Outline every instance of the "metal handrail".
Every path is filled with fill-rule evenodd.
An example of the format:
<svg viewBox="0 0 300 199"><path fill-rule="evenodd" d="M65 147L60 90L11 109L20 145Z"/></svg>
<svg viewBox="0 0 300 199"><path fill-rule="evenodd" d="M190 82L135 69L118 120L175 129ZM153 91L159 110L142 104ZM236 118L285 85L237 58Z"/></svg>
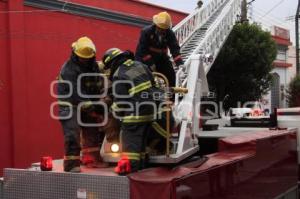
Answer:
<svg viewBox="0 0 300 199"><path fill-rule="evenodd" d="M203 7L199 9L197 9L192 13L175 26L173 29L177 38L179 45L183 45L189 38L193 33L208 21L208 20L214 13L226 0L212 0L210 3Z"/></svg>
<svg viewBox="0 0 300 199"><path fill-rule="evenodd" d="M181 69L178 70L176 76L176 86L182 86L182 82L185 82L178 77L184 75L181 73L187 74L189 69L190 60L193 55L200 54L202 59L204 59L205 67L205 74L207 74L214 61L218 54L221 48L225 42L232 28L236 21L236 17L240 12L240 8L241 0L230 0L221 12L217 19L210 26L206 32L204 37L185 62L185 67L184 65L185 70ZM205 60L205 55L210 55L214 60ZM178 25L184 26L183 23L184 21L188 23L188 18L179 24ZM192 15L188 17L189 19L195 15L191 14ZM223 1L219 1L219 7ZM179 30L179 27L176 28ZM212 1L215 2L217 1Z"/></svg>
<svg viewBox="0 0 300 199"><path fill-rule="evenodd" d="M170 155L170 129L171 111L171 107L169 101L169 96L168 94L164 96L167 98L165 99L167 103L166 104L166 133L167 131L166 138L166 157L169 157ZM166 85L166 88L169 88L169 82L166 76L161 73L156 72L152 72L153 75L156 76L157 76L163 79Z"/></svg>

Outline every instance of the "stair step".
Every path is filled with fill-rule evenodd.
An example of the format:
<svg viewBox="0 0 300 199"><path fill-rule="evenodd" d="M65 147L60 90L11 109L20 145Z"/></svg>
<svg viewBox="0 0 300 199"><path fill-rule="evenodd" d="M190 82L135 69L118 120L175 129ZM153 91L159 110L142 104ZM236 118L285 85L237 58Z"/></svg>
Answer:
<svg viewBox="0 0 300 199"><path fill-rule="evenodd" d="M181 53L181 55L182 57L187 56L188 56L193 52L188 52L186 53Z"/></svg>
<svg viewBox="0 0 300 199"><path fill-rule="evenodd" d="M182 57L187 57L192 53L187 53L185 54L181 54Z"/></svg>
<svg viewBox="0 0 300 199"><path fill-rule="evenodd" d="M189 52L181 52L181 55L184 56L185 56L191 53L191 51Z"/></svg>
<svg viewBox="0 0 300 199"><path fill-rule="evenodd" d="M209 19L200 27L194 33L194 34L189 37L187 41L181 48L181 55L183 59L184 60L188 59L196 48L198 47L201 41L203 41L204 38L207 33L207 31L217 19L220 15L223 9L228 3L230 1L225 1L225 2L212 12L213 12ZM198 53L202 54L204 53L204 49L200 49L199 51L198 49Z"/></svg>

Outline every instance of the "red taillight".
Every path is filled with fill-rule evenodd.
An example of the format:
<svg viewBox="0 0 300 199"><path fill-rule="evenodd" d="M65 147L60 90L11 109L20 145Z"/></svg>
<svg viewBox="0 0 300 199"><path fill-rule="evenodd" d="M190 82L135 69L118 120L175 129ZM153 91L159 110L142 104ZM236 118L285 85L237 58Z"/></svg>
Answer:
<svg viewBox="0 0 300 199"><path fill-rule="evenodd" d="M52 157L42 157L41 160L40 167L42 171L51 171L53 166L52 163Z"/></svg>
<svg viewBox="0 0 300 199"><path fill-rule="evenodd" d="M251 116L259 116L263 115L261 110L259 109L255 109L251 112Z"/></svg>
<svg viewBox="0 0 300 199"><path fill-rule="evenodd" d="M124 158L124 157L118 161L117 167L115 167L115 172L121 175L127 174L131 172L131 167L130 160L128 158Z"/></svg>

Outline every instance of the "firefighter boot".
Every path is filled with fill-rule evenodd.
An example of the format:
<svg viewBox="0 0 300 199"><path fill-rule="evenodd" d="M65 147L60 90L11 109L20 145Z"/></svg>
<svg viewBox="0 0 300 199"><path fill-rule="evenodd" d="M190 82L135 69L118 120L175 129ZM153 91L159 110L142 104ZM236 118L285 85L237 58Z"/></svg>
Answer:
<svg viewBox="0 0 300 199"><path fill-rule="evenodd" d="M66 160L65 158L64 162L63 167L64 165L64 171L67 172L77 173L81 172L80 167L80 162L79 158L78 160Z"/></svg>
<svg viewBox="0 0 300 199"><path fill-rule="evenodd" d="M143 169L147 168L149 160L149 154L147 153L143 153L142 152L139 166L139 170L143 170Z"/></svg>

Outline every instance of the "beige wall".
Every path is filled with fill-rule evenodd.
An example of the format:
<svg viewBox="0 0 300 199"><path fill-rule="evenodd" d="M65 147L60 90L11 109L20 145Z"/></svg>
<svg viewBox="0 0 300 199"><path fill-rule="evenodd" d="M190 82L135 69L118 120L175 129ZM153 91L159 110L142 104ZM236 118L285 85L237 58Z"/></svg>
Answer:
<svg viewBox="0 0 300 199"><path fill-rule="evenodd" d="M296 75L296 50L295 46L290 46L288 52L288 63L292 63L294 65L288 69L288 84L292 78Z"/></svg>

